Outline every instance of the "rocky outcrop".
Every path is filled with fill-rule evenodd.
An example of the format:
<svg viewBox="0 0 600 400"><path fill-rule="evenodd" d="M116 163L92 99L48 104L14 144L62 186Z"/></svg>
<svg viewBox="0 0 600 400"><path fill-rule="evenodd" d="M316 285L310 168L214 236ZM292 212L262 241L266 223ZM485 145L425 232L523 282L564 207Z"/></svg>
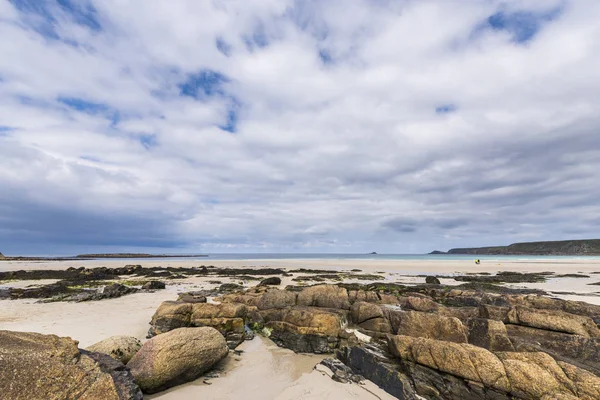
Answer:
<svg viewBox="0 0 600 400"><path fill-rule="evenodd" d="M53 335L45 335L34 333L0 331L0 397L13 400L48 399L72 399L141 400L142 395L130 372L122 363L102 354L79 350L76 342L69 338L63 338Z"/></svg>
<svg viewBox="0 0 600 400"><path fill-rule="evenodd" d="M140 341L136 338L128 336L112 336L86 348L87 351L100 353L108 355L113 358L120 361L125 364L138 352L142 345Z"/></svg>
<svg viewBox="0 0 600 400"><path fill-rule="evenodd" d="M230 292L214 299L221 304L190 303L183 301L162 303L153 318L151 333L159 334L182 326L212 325L227 337L241 340L244 324L269 336L278 345L298 352L321 353L335 353L353 372L335 366L334 377L339 381L349 381L353 375L363 375L399 398L410 399L418 398L448 400L555 399L594 398L597 382L600 329L596 326L598 306L549 298L521 290L476 283L450 287L430 284L407 286L384 282L364 285L356 284L289 286L284 290L263 286ZM382 340L389 341L390 346L382 349L378 347ZM531 387L525 385L530 374L532 382Z"/></svg>
<svg viewBox="0 0 600 400"><path fill-rule="evenodd" d="M176 385L194 380L210 369L228 354L228 349L224 338L216 329L208 327L200 327L198 328L180 328L157 336L147 341L131 360L127 364L137 383L144 393L155 393Z"/></svg>
<svg viewBox="0 0 600 400"><path fill-rule="evenodd" d="M556 362L550 355L540 352L491 352L482 348L468 344L451 343L422 338L415 338L407 336L389 336L389 348L392 354L401 360L420 365L470 382L474 382L492 390L501 398L514 397L520 399L554 399L559 397L590 400L600 398L600 378L578 367L562 362ZM420 389L426 396L439 391L437 387L429 387L428 390Z"/></svg>

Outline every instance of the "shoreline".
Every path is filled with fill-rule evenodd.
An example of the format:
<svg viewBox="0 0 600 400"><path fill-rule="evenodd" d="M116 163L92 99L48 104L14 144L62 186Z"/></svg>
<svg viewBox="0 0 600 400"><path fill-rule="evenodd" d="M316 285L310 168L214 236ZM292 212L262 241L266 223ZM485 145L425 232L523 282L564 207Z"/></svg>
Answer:
<svg viewBox="0 0 600 400"><path fill-rule="evenodd" d="M481 264L475 264L471 259L451 260L417 260L365 259L324 259L241 259L219 260L203 259L199 260L187 259L183 260L169 259L158 260L154 259L135 260L145 267L184 267L208 265L218 267L261 267L284 268L330 268L334 270L360 268L367 270L382 269L387 272L438 273L448 274L470 272L491 272L504 271L533 272L550 271L564 273L575 272L600 273L600 259L575 259L567 261L551 260L546 261L536 260L481 260ZM134 260L110 259L99 259L95 260L33 261L8 260L0 263L0 271L54 269L65 269L71 267L117 267L132 264ZM573 266L567 270L564 266Z"/></svg>

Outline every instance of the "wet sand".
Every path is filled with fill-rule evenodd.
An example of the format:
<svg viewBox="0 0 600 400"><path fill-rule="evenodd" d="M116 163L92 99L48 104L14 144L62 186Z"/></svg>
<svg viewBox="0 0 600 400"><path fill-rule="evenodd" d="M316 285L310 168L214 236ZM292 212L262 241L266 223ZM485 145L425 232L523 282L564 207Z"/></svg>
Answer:
<svg viewBox="0 0 600 400"><path fill-rule="evenodd" d="M383 271L386 281L402 283L423 283L425 278L414 276L419 274L449 276L441 279L443 284L461 284L450 277L456 274L505 271L532 272L551 271L557 274L578 273L590 274L590 278L550 278L547 282L516 284L508 286L536 288L558 293L555 297L600 304L600 286L588 285L600 281L600 267L600 260L575 260L567 262L541 262L535 261L485 262L477 266L471 261L326 260L286 260L214 261L200 259L196 260L114 260L35 262L0 262L0 270L64 269L70 267L119 267L128 264L140 264L146 267L161 266L165 267L213 265L219 267L246 267L307 268L341 270L361 269L366 272ZM221 367L223 371L218 378L209 379L210 385L204 383L204 378L147 398L166 400L179 400L195 398L212 399L323 399L392 399L389 395L370 383L365 386L335 383L326 375L327 371L312 369L323 357L312 355L299 355L285 349L281 349L266 339L258 337L251 341L245 342L238 348L244 351L239 357L232 353ZM80 303L61 302L40 304L32 300L5 300L0 303L0 329L37 332L71 337L79 341L82 348L113 335L128 335L144 340L153 314L162 301L176 299L179 292L215 287L207 281L216 278L192 277L179 280L168 280L167 289L149 293L138 293L115 299ZM10 283L23 287L40 281ZM291 276L283 279L282 287L291 283ZM227 283L229 278L217 277ZM248 282L249 287L257 282ZM577 294L563 294L570 291Z"/></svg>

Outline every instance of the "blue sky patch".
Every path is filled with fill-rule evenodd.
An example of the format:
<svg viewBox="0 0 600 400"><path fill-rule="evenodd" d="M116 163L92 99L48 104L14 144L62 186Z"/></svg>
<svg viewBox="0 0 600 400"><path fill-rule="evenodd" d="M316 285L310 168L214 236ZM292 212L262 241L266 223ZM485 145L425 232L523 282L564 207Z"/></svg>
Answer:
<svg viewBox="0 0 600 400"><path fill-rule="evenodd" d="M223 38L219 37L215 40L215 44L217 48L222 54L226 56L230 56L231 55L232 47L229 43L226 42Z"/></svg>
<svg viewBox="0 0 600 400"><path fill-rule="evenodd" d="M157 146L158 142L157 141L157 136L154 134L143 134L145 135L140 135L138 139L140 143L145 149L149 149L153 147Z"/></svg>
<svg viewBox="0 0 600 400"><path fill-rule="evenodd" d="M80 98L72 97L59 97L57 100L61 103L69 107L78 111L90 114L97 114L106 112L110 110L109 106L105 104L88 101Z"/></svg>
<svg viewBox="0 0 600 400"><path fill-rule="evenodd" d="M226 122L222 125L219 126L219 128L230 133L237 133L237 127L239 115L239 110L240 106L238 102L233 98L230 104L226 113Z"/></svg>
<svg viewBox="0 0 600 400"><path fill-rule="evenodd" d="M203 70L197 73L188 75L187 79L178 86L180 90L180 95L199 99L206 96L220 95L224 95L223 85L230 80L224 75L218 72L210 70Z"/></svg>
<svg viewBox="0 0 600 400"><path fill-rule="evenodd" d="M322 63L328 65L326 64L331 64L333 63L333 59L329 51L322 49L320 50L319 51L319 57Z"/></svg>
<svg viewBox="0 0 600 400"><path fill-rule="evenodd" d="M520 11L511 12L503 11L499 11L488 17L485 23L480 26L476 31L486 30L505 31L511 34L512 40L516 43L522 44L527 42L534 38L537 33L542 29L543 25L554 20L559 17L562 12L562 8L557 8L552 10L544 12Z"/></svg>
<svg viewBox="0 0 600 400"><path fill-rule="evenodd" d="M451 104L443 104L445 105L440 105L435 108L435 112L438 114L445 114L454 112L457 108L455 105Z"/></svg>
<svg viewBox="0 0 600 400"><path fill-rule="evenodd" d="M9 133L15 130L16 129L8 126L4 126L0 125L0 137L4 136L8 136Z"/></svg>
<svg viewBox="0 0 600 400"><path fill-rule="evenodd" d="M90 4L83 2L79 2L72 0L8 0L26 17L26 21L30 27L46 38L50 39L59 40L60 36L57 32L56 28L59 23L59 18L65 16L80 25L85 26L93 31L100 31L102 28L99 22L96 9Z"/></svg>

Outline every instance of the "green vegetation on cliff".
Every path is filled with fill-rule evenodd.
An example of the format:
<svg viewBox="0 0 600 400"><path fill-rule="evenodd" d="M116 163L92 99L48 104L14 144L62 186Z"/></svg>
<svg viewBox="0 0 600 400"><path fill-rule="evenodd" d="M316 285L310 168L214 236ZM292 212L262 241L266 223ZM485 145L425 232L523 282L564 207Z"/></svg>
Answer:
<svg viewBox="0 0 600 400"><path fill-rule="evenodd" d="M457 248L449 250L447 254L462 254L485 255L600 255L600 239L591 239L587 240L575 240L553 241L515 243L508 246L500 246L473 248Z"/></svg>

